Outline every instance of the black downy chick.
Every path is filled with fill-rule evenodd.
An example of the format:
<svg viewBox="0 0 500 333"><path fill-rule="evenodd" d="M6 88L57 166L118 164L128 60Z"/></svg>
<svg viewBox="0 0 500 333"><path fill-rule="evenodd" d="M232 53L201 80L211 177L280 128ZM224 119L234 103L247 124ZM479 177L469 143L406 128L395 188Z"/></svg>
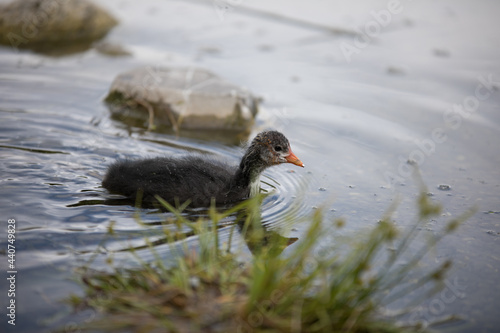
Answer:
<svg viewBox="0 0 500 333"><path fill-rule="evenodd" d="M102 183L103 187L113 193L121 194L135 200L138 194L142 196L142 202L149 203L156 201L155 194L173 205L190 201L189 208L210 207L213 198L218 206L234 204L258 193L259 187L259 176L266 168L283 163L290 163L303 167L304 165L291 150L289 142L282 133L275 131L266 131L258 134L252 141L245 153L238 167L231 166L222 162L201 156L190 156L179 158L160 157L140 160L126 160L116 162L110 166Z"/></svg>

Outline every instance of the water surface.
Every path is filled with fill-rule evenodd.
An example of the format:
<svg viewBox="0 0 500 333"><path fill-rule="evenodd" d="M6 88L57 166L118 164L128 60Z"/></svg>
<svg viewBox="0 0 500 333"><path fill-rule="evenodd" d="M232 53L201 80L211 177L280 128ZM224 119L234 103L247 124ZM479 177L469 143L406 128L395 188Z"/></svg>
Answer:
<svg viewBox="0 0 500 333"><path fill-rule="evenodd" d="M304 217L323 205L328 219L345 218L348 222L342 233L353 235L374 225L396 197L403 198L394 218L402 228L411 225L417 188L407 170L409 158L418 163L432 196L444 205L443 217L430 222L421 234L438 232L446 219L476 205L478 213L439 245L436 256L428 260L438 263L450 258L456 263L447 281L460 286L462 295L447 303L438 295L413 313L413 320L433 321L447 314L458 314L464 319L450 329L462 332L493 331L500 324L497 311L499 307L500 223L500 127L500 48L496 46L499 5L493 1L434 1L402 2L403 8L376 36L349 58L342 51L342 42L353 46L356 37L374 17L369 13L386 9L385 1L363 1L350 5L340 1L304 4L279 1L269 4L263 1L233 3L225 12L200 1L185 2L131 1L108 0L100 2L122 21L105 40L129 49L131 56L113 57L92 50L56 57L0 47L0 153L2 218L17 220L18 324L15 331L38 331L89 319L92 313L69 319L63 315L69 310L58 300L83 290L71 280L72 272L101 242L112 220L118 239L108 243L106 249L117 250L128 244L141 245L143 235L154 235L166 213L106 203L111 197L100 185L107 165L117 159L203 152L237 164L243 149L237 144L149 131L145 127L112 118L103 100L115 75L138 66L196 65L204 67L265 97L264 107L250 136L269 126L285 132L297 156L306 164L305 170L286 164L264 172L262 188L274 191L264 204L262 212L267 228L290 231L289 236L300 239L308 224ZM480 93L486 96L467 116L455 113L449 118L454 106L470 102L483 81L495 81ZM356 33L328 33L323 27L341 28ZM221 239L228 239L230 226L221 225ZM158 246L158 251L168 259L168 246ZM279 14L281 19L268 15L258 15L258 11ZM147 226L139 225L134 217L138 213ZM2 230L0 244L6 249L6 236ZM125 255L116 257L127 263L130 259ZM441 129L447 139L434 134ZM440 190L439 185L448 185L451 190Z"/></svg>

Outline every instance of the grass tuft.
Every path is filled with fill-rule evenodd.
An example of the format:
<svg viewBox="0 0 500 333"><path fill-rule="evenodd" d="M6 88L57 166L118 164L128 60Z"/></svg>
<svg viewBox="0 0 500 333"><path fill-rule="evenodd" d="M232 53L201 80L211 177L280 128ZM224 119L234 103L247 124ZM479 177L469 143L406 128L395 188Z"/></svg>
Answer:
<svg viewBox="0 0 500 333"><path fill-rule="evenodd" d="M222 213L211 207L207 220L190 221L178 210L164 202L165 206L175 214L179 233L165 229L165 236L171 245L183 243L182 229L189 228L199 239L197 248L182 247L174 265L167 267L159 256L152 262L142 262L141 267L132 269L111 266L112 272L98 272L84 269L80 276L86 291L85 296L71 296L67 301L77 310L92 308L101 313L94 321L80 325L79 329L86 330L150 332L400 332L416 330L395 324L397 317L387 316L383 310L415 290L422 295L422 299L439 290L446 273L451 268L451 261L446 261L422 273L417 269L422 259L442 237L456 229L460 223L471 215L472 211L450 221L441 233L433 236L426 242L417 241L418 228L441 212L441 206L432 202L424 190L418 198L418 219L411 230L402 232L396 228L392 218L395 206L391 207L379 223L365 235L350 239L348 245L335 250L335 245L323 252L318 246L324 239L326 225L343 228L345 220L326 221L320 208L310 218L306 234L283 254L283 249L297 240L284 237L263 227L260 218L261 195ZM239 252L230 252L231 244L220 244L217 226L222 219L235 214L239 214L239 223L234 225L241 233L253 255L250 262L242 262ZM155 247L146 239L152 252ZM404 258L406 265L399 264ZM114 233L111 225L109 233Z"/></svg>

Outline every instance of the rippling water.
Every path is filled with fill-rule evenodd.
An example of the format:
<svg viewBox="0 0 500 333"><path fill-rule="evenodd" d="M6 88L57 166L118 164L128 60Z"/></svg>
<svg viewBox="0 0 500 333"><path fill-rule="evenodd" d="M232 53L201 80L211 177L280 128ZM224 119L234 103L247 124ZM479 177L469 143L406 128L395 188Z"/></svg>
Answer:
<svg viewBox="0 0 500 333"><path fill-rule="evenodd" d="M32 331L68 324L59 317L67 308L58 301L72 292L81 293L80 287L71 281L72 268L83 262L102 241L112 220L117 238L108 241L102 251L119 250L131 244L140 248L145 234L154 239L169 213L109 203L113 197L100 186L107 166L116 159L197 153L210 154L237 164L243 148L230 140L223 142L192 136L176 137L173 133L149 132L143 127L111 117L103 100L114 77L121 72L144 64L165 65L195 64L203 66L265 97L265 105L251 136L268 126L284 131L306 168L284 165L268 169L261 178L262 188L270 192L261 209L266 228L279 232L286 230L289 237L300 238L307 226L307 215L322 207L328 220L342 217L349 221L342 233L353 234L373 225L397 196L403 198L395 217L401 228L411 224L416 187L404 170L407 159L419 159L424 179L434 198L444 203L444 217L431 221L422 232L437 232L445 219L475 205L479 212L456 233L440 245L436 261L452 258L456 264L449 279L460 279L468 295L432 312L429 304L417 318L428 321L453 312L464 316L458 331L491 330L500 324L494 310L500 306L498 280L500 232L500 148L500 100L498 83L473 115L463 119L458 129L450 128L442 116L448 109L474 95L480 77L500 81L499 50L493 43L496 29L482 27L481 21L490 21L497 3L483 1L472 15L468 2L420 2L398 17L389 28L347 64L339 49L340 42L352 42L352 36L333 36L305 27L248 15L234 7L221 22L211 6L181 2L157 3L153 1L135 2L103 1L123 22L107 38L132 50L132 57L109 57L91 49L81 53L54 58L26 51L18 52L6 47L0 48L0 191L2 219L16 218L19 316L19 331ZM384 9L385 3L365 4L362 11L350 8L346 16L282 4L283 15L330 24L329 18L341 25L362 26L372 10ZM422 145L436 128L446 128L447 140L426 153ZM231 217L220 224L221 240L227 241L233 227ZM159 242L156 250L168 260L169 247ZM128 254L118 252L115 259L131 264ZM171 12L182 13L165 22L164 16ZM98 267L105 268L104 256L95 262ZM6 238L2 229L0 243L4 251ZM439 185L450 185L451 191L438 190ZM144 259L151 255L147 250L139 250ZM267 8L265 4L257 1L254 8ZM392 183L390 175L398 179Z"/></svg>

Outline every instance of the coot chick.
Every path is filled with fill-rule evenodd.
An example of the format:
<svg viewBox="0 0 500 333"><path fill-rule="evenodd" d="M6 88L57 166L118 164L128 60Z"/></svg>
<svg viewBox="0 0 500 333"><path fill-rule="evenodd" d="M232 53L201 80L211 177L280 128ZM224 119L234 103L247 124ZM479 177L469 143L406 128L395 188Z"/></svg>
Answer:
<svg viewBox="0 0 500 333"><path fill-rule="evenodd" d="M153 203L156 195L173 205L182 204L189 200L189 207L209 207L213 198L218 206L236 203L259 192L259 176L263 170L271 166L283 163L290 163L303 167L304 165L291 150L289 142L282 133L275 131L266 131L260 133L254 138L241 160L239 166L230 166L222 162L202 156L190 156L179 158L159 157L140 160L126 160L116 162L110 166L101 185L111 192L121 194L135 200L137 195L141 196L144 204Z"/></svg>

